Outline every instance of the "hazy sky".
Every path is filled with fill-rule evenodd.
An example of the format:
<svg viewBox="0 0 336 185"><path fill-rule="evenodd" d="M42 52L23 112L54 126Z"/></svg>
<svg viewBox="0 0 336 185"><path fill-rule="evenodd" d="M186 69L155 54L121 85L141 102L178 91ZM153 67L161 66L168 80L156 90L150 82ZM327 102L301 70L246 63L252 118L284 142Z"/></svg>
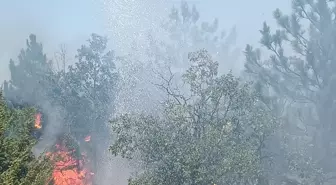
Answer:
<svg viewBox="0 0 336 185"><path fill-rule="evenodd" d="M144 10L150 12L146 15L155 16L160 15L164 8L175 3L179 3L179 0L111 0L110 2L102 0L59 0L55 1L37 0L0 0L0 21L1 25L0 34L0 79L1 81L8 76L8 59L17 55L19 51L24 45L27 37L31 33L37 34L39 40L43 42L47 53L53 53L60 43L66 43L70 49L78 48L85 39L87 39L90 33L95 32L107 35L113 35L117 30L111 31L111 25L114 25L113 21L120 19L112 13L121 14L130 16L124 21L119 21L118 25L128 22L140 25L141 17L137 22L134 14L142 8L137 9L134 13L129 13L126 6L124 10L118 11L114 11L118 5L123 3L124 6L129 3L135 5L135 3L141 7L152 7ZM200 11L202 19L210 20L218 16L221 26L228 29L236 24L238 35L238 44L243 46L247 43L257 43L259 39L259 30L264 20L273 22L272 13L276 7L288 12L290 9L290 0L242 0L238 1L218 0L190 0L194 2ZM109 10L102 10L105 6L109 6ZM121 29L121 33L125 35L125 30ZM122 38L119 42L123 42Z"/></svg>

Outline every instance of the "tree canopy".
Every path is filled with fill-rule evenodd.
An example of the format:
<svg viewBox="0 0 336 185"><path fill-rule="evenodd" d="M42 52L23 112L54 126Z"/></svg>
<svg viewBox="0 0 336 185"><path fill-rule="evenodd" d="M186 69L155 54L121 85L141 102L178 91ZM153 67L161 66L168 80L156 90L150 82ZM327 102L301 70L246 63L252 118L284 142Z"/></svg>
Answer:
<svg viewBox="0 0 336 185"><path fill-rule="evenodd" d="M335 65L333 61L335 60L335 2L324 0L313 1L305 0L294 0L292 3L292 12L289 16L284 14L278 9L274 11L273 15L279 26L273 33L270 27L265 23L260 31L262 35L260 42L265 49L272 55L265 60L260 49L254 49L250 44L245 48L246 62L245 68L247 73L260 83L258 89L269 94L264 99L270 105L281 105L286 111L283 115L287 123L287 134L290 129L292 134L285 136L292 142L287 142L287 148L291 149L289 159L300 159L295 162L290 164L296 173L296 183L310 184L319 183L324 183L333 178L336 170L334 160L332 153L334 153L333 144L336 140L334 133L335 129L334 121L335 115ZM321 176L321 171L327 176L328 177Z"/></svg>
<svg viewBox="0 0 336 185"><path fill-rule="evenodd" d="M52 163L43 157L37 157L33 155L32 150L37 141L33 134L35 114L35 110L31 108L21 109L11 109L7 107L1 92L0 95L0 184L7 184L30 185L30 184L39 185L45 184L51 176L52 169Z"/></svg>
<svg viewBox="0 0 336 185"><path fill-rule="evenodd" d="M78 51L75 64L68 66L68 70L57 70L52 61L49 61L44 53L42 44L38 42L36 36L32 34L27 41L27 47L21 51L18 57L18 62L10 61L9 67L11 74L10 80L4 82L4 92L7 104L14 108L18 108L35 107L41 109L46 115L53 118L48 119L44 133L46 141L56 141L57 134L64 133L73 136L76 143L83 143L85 137L92 136L93 147L90 154L97 162L101 159L101 152L109 146L106 143L109 137L109 130L106 124L113 110L118 78L118 74L115 70L115 64L116 58L112 51L107 51L107 38L93 33L88 41L88 45L82 45ZM28 146L33 146L35 143Z"/></svg>
<svg viewBox="0 0 336 185"><path fill-rule="evenodd" d="M276 122L268 110L258 102L258 94L251 89L249 84L240 81L231 74L218 76L217 71L218 63L213 60L207 51L202 50L188 54L192 65L183 76L184 81L191 91L188 95L180 94L178 90L173 88L170 83L171 79L164 79L164 83L159 85L168 95L164 105L165 111L162 116L150 115L124 115L112 121L113 129L116 134L116 140L110 149L113 154L129 158L135 157L142 165L144 172L135 178L130 184L212 184L253 184L263 179L263 160L266 155L263 151L264 141L272 132Z"/></svg>
<svg viewBox="0 0 336 185"><path fill-rule="evenodd" d="M51 61L49 61L44 53L42 44L37 41L36 35L31 34L26 42L26 48L21 50L18 56L18 61L16 62L11 59L9 63L9 66L11 77L9 81L5 81L4 92L5 97L13 103L19 104L32 103L41 103L41 101L45 101L47 95L50 88L50 79L53 73L52 69L52 65Z"/></svg>

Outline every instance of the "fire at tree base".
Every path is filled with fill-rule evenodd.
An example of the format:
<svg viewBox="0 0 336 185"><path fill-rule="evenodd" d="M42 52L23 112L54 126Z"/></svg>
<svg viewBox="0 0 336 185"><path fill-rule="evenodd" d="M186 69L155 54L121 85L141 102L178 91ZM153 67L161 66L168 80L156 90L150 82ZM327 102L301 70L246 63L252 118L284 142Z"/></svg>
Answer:
<svg viewBox="0 0 336 185"><path fill-rule="evenodd" d="M58 138L55 144L46 155L51 161L54 167L52 174L46 185L93 185L93 177L94 173L90 171L90 161L88 158L88 154L80 150L79 144L77 144L75 139L68 134L61 134ZM34 134L40 136L43 128L41 117L41 113L37 113L35 116L35 126L36 130ZM89 144L91 137L89 136L85 138L84 137L84 141Z"/></svg>

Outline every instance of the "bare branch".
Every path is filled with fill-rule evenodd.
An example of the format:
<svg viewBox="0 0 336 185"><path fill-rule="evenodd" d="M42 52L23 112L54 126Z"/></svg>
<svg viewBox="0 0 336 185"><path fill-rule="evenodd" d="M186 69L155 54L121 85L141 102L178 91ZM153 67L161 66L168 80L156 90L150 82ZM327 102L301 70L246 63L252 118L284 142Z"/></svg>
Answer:
<svg viewBox="0 0 336 185"><path fill-rule="evenodd" d="M186 105L187 103L191 98L191 97L188 98L184 96L184 95L176 91L179 91L177 87L175 88L176 89L172 88L173 84L172 80L173 80L175 75L172 72L170 68L168 69L169 73L169 77L168 78L166 77L161 73L157 72L153 70L153 72L159 76L159 78L164 82L160 84L152 83L154 85L165 91L169 97L171 97L176 100L176 102L180 105Z"/></svg>

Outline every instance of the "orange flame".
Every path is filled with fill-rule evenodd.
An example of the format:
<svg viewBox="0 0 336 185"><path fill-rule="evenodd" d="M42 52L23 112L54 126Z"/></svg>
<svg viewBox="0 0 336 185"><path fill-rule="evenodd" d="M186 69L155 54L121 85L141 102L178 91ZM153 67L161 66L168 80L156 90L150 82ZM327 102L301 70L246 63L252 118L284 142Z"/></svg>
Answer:
<svg viewBox="0 0 336 185"><path fill-rule="evenodd" d="M92 185L92 177L93 173L91 173L88 169L84 168L84 159L79 160L79 159L74 158L72 153L75 151L70 151L65 147L57 144L56 147L57 151L53 153L47 153L47 157L48 155L55 163L55 167L53 171L52 178L51 180L53 180L55 185Z"/></svg>
<svg viewBox="0 0 336 185"><path fill-rule="evenodd" d="M86 142L89 142L91 140L91 136L86 136L85 139Z"/></svg>
<svg viewBox="0 0 336 185"><path fill-rule="evenodd" d="M34 127L38 129L41 129L42 128L41 121L41 115L42 117L41 113L37 113L35 116L35 122Z"/></svg>

